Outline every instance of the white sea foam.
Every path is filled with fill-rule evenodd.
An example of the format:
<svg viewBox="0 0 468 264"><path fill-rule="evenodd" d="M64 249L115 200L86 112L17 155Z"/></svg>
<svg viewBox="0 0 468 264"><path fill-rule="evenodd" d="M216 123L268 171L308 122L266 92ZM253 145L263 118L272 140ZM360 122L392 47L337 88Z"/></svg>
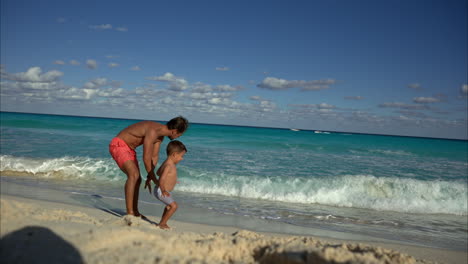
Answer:
<svg viewBox="0 0 468 264"><path fill-rule="evenodd" d="M98 180L116 181L122 179L122 174L118 168L111 159L95 159L84 157L65 157L49 159L28 158L20 157L15 157L7 155L0 155L0 172L14 174L16 173L29 175L44 178L67 179Z"/></svg>
<svg viewBox="0 0 468 264"><path fill-rule="evenodd" d="M221 174L215 177L203 177L190 177L184 180L184 184L177 186L178 190L201 193L221 195L295 203L310 204L319 204L343 207L351 207L411 213L430 214L444 214L467 215L467 183L435 180L427 181L406 178L376 177L372 175L345 175L326 178L277 178L247 177Z"/></svg>
<svg viewBox="0 0 468 264"><path fill-rule="evenodd" d="M378 177L371 175L341 175L325 177L280 177L242 176L223 173L215 174L207 170L187 168L181 165L179 175L181 183L176 187L178 191L220 195L236 197L305 204L319 204L343 207L351 207L411 213L430 214L444 214L467 215L467 185L466 181L421 180L408 178L388 177ZM111 159L96 159L81 157L65 157L53 159L37 159L17 157L2 155L0 159L0 171L3 175L8 174L26 174L36 177L61 179L63 178L90 181L122 181L126 178Z"/></svg>
<svg viewBox="0 0 468 264"><path fill-rule="evenodd" d="M403 151L404 150L388 150L376 149L372 149L374 150L369 150L369 152L374 153L376 153L388 155L407 156L413 155L412 153Z"/></svg>

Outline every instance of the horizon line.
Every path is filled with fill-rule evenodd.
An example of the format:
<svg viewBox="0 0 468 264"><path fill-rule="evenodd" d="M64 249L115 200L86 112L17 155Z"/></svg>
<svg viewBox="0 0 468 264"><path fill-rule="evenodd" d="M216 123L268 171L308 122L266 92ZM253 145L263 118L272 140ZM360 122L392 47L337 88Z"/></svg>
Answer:
<svg viewBox="0 0 468 264"><path fill-rule="evenodd" d="M193 122L189 122L189 124L209 125L216 126L226 126L241 127L254 128L277 129L285 130L298 129L300 131L317 131L335 133L345 133L361 135L386 136L415 138L428 139L454 140L457 141L468 141L468 138L465 139L461 138L455 138L433 137L420 136L398 135L386 134L357 132L343 131L324 130L318 129L305 129L299 128L273 127L263 126L241 125L222 124L214 123L207 123ZM6 111L0 110L0 112L5 113L29 114L38 115L64 116L71 117L78 117L93 118L108 119L129 120L142 121L149 119L124 118L112 117L99 116L77 115L60 114L42 113L23 112L17 111ZM161 120L151 120L149 121L168 122Z"/></svg>

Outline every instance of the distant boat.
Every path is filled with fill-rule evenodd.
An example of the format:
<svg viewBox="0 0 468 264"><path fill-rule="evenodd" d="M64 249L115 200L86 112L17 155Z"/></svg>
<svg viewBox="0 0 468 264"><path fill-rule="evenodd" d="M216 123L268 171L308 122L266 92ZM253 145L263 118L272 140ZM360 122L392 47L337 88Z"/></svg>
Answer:
<svg viewBox="0 0 468 264"><path fill-rule="evenodd" d="M290 130L293 131L300 131L300 129L291 128Z"/></svg>
<svg viewBox="0 0 468 264"><path fill-rule="evenodd" d="M314 133L319 134L332 134L330 132L326 132L317 130L315 131L314 132Z"/></svg>

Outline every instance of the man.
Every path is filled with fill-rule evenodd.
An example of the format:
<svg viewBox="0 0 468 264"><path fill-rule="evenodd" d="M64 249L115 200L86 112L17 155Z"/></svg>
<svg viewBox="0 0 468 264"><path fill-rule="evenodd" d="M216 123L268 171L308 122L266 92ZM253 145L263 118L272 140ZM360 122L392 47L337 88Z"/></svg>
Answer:
<svg viewBox="0 0 468 264"><path fill-rule="evenodd" d="M138 210L138 205L139 189L141 182L141 177L135 150L138 146L143 145L143 160L147 174L147 178L157 182L154 171L158 161L160 147L165 135L172 140L181 136L188 129L188 121L184 118L180 116L172 119L166 125L151 121L142 121L131 125L121 131L109 144L109 152L119 167L127 176L127 180L125 186L125 197L127 214L135 216L139 216L143 217ZM149 180L145 186L149 184Z"/></svg>

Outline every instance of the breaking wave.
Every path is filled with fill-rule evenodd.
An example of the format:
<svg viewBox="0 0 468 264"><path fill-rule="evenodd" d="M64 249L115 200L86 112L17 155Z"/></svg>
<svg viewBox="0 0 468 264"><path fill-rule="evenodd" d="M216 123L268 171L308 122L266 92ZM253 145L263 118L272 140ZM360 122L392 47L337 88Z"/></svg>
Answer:
<svg viewBox="0 0 468 264"><path fill-rule="evenodd" d="M392 177L377 177L373 175L340 175L329 177L311 176L307 178L303 177L265 177L261 175L253 176L234 175L222 173L216 173L201 169L193 169L180 165L179 179L181 183L176 187L177 191L219 195L235 197L304 204L318 204L342 207L352 207L379 210L424 214L444 214L467 215L467 185L466 181L421 180L417 179ZM0 160L0 172L4 175L17 175L26 174L34 177L94 181L125 181L125 176L117 167L112 159L96 159L81 157L64 157L52 159L36 159L1 155Z"/></svg>

